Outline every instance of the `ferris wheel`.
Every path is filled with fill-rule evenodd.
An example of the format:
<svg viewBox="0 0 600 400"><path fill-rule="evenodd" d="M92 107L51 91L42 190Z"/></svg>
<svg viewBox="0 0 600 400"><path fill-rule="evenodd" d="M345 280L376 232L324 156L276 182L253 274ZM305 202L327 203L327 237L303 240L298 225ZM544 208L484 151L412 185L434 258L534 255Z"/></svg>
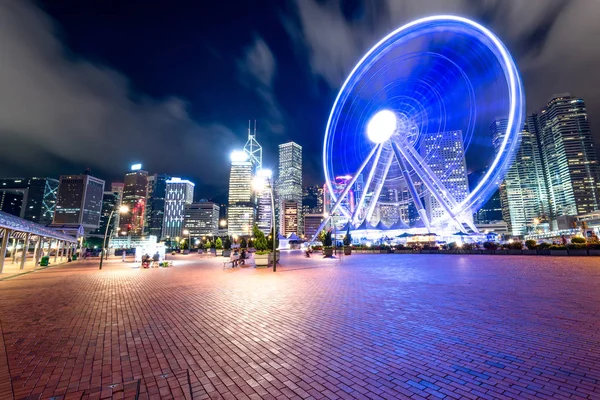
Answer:
<svg viewBox="0 0 600 400"><path fill-rule="evenodd" d="M325 132L323 161L327 187L333 205L318 231L324 228L335 211L354 226L371 220L385 193L392 191L403 199L394 204L410 204L416 217L429 231L441 226L449 226L464 232L476 230L471 217L489 198L498 187L511 164L519 144L524 112L524 93L518 70L508 50L494 34L478 23L457 16L434 16L415 21L395 30L370 49L352 70L339 92L332 108ZM342 188L335 183L338 176L348 177ZM350 193L355 197L352 202L346 201Z"/></svg>

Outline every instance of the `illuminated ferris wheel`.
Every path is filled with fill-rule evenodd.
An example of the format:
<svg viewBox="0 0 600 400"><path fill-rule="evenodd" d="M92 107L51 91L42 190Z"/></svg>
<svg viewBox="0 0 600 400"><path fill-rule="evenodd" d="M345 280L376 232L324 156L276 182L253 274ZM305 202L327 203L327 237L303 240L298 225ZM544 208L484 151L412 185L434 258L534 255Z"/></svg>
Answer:
<svg viewBox="0 0 600 400"><path fill-rule="evenodd" d="M326 182L333 204L330 215L336 212L355 226L372 220L375 211L382 201L382 190L399 192L410 203L422 225L429 230L444 226L463 231L476 231L471 214L480 208L498 187L511 163L519 144L524 108L524 93L518 71L510 54L497 37L483 26L464 18L452 16L435 16L418 20L401 27L388 35L367 52L354 68L342 86L334 103L326 128L323 157ZM351 177L342 191L333 187L338 176ZM489 127L495 123L502 128L493 138ZM355 202L345 200L350 192L356 192ZM468 173L479 170L478 178L469 179ZM326 219L319 230L328 224Z"/></svg>

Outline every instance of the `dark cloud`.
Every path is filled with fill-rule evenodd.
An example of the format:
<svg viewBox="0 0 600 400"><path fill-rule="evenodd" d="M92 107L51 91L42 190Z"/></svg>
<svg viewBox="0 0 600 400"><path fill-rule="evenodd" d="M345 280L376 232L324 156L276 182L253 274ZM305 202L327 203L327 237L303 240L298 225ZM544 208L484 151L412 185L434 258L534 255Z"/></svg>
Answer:
<svg viewBox="0 0 600 400"><path fill-rule="evenodd" d="M594 0L414 0L389 0L381 2L362 2L357 13L349 13L342 8L345 3L338 0L295 0L296 14L282 18L284 25L302 57L307 58L314 76L326 82L334 89L338 88L360 56L388 32L419 17L438 14L454 14L472 18L489 26L507 45L516 58L517 63L523 74L529 112L541 108L553 94L568 92L586 99L592 122L596 121L600 124L600 92L596 89L600 83L600 52L596 43L600 33L600 25L597 20L600 13L600 1ZM600 133L600 125L595 125L596 131Z"/></svg>
<svg viewBox="0 0 600 400"><path fill-rule="evenodd" d="M0 133L1 137L0 156L10 171L32 171L51 174L79 172L58 170L52 166L52 161L69 160L72 164L91 167L113 175L122 175L129 163L140 159L148 170L191 176L202 175L208 184L226 181L228 170L211 168L216 164L222 164L230 148L238 139L228 127L218 123L201 125L189 118L186 101L175 97L158 99L133 91L127 78L118 72L100 64L96 64L69 52L57 38L56 28L48 16L25 0L5 0L0 3L0 46L2 57L0 64ZM202 170L211 170L211 173L201 174ZM35 169L36 164L47 167Z"/></svg>

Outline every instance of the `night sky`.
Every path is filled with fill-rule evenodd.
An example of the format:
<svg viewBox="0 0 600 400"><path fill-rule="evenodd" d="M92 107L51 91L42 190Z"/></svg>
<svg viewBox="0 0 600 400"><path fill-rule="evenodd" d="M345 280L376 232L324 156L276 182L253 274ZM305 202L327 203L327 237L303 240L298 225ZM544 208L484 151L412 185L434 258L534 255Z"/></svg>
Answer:
<svg viewBox="0 0 600 400"><path fill-rule="evenodd" d="M331 106L341 83L356 61L387 32L418 17L443 13L466 16L486 25L502 39L515 57L524 79L528 112L539 110L553 94L568 92L586 99L596 141L600 141L600 31L600 0L398 0L378 1L300 0L190 1L86 0L4 0L0 2L0 176L57 175L82 172L86 166L106 181L121 181L130 164L140 161L149 172L163 172L196 181L196 197L214 197L227 192L230 150L245 144L248 120L257 120L259 142L264 146L266 166L276 167L278 143L294 140L304 147L304 183L323 182L321 159L323 131Z"/></svg>

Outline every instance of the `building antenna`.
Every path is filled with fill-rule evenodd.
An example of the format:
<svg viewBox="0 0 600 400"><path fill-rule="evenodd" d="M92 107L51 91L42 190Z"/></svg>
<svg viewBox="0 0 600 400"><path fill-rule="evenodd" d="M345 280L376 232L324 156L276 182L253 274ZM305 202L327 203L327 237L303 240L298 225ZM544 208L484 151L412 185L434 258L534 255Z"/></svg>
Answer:
<svg viewBox="0 0 600 400"><path fill-rule="evenodd" d="M254 136L256 136L256 118L254 121Z"/></svg>
<svg viewBox="0 0 600 400"><path fill-rule="evenodd" d="M248 136L251 137L251 120L247 121L249 122L248 129Z"/></svg>

